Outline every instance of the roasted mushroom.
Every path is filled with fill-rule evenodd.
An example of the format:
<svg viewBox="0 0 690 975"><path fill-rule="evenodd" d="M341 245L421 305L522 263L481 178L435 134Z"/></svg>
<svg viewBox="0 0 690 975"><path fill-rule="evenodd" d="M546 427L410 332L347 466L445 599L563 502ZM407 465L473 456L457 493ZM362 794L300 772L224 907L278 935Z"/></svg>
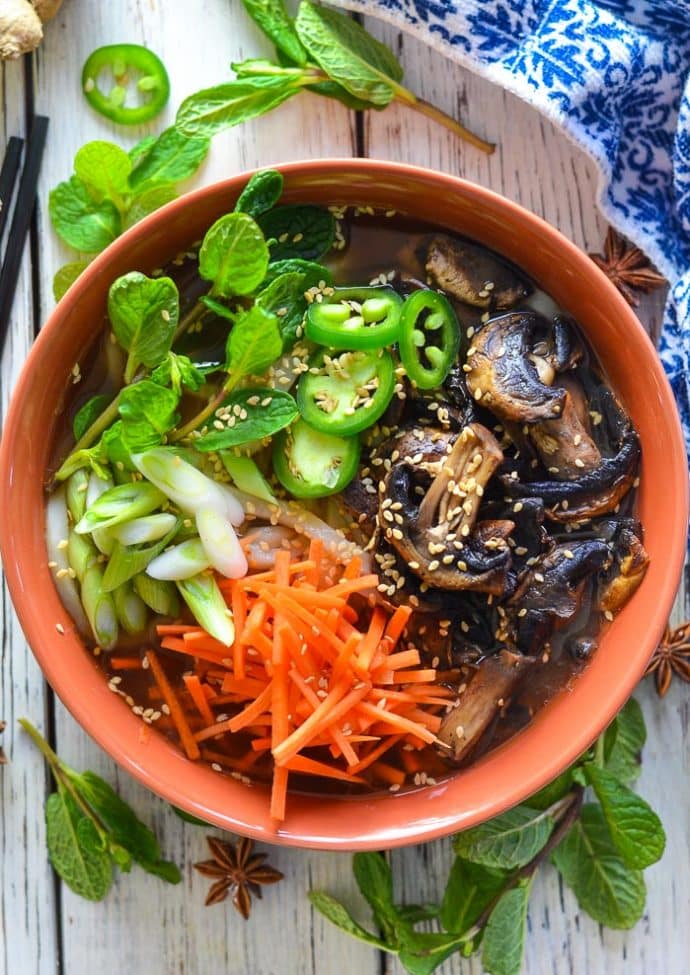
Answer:
<svg viewBox="0 0 690 975"><path fill-rule="evenodd" d="M601 452L592 437L589 416L583 401L581 388L573 378L568 376L557 381L556 386L566 391L561 413L559 417L534 424L530 427L528 433L535 445L544 466L557 480L576 480L581 477L582 473L596 470L601 464Z"/></svg>
<svg viewBox="0 0 690 975"><path fill-rule="evenodd" d="M398 552L411 570L428 586L451 590L466 589L503 594L510 555L506 540L515 525L510 520L492 520L475 525L479 506L486 485L503 458L502 452L491 432L479 424L471 424L456 437L451 449L438 460L427 461L420 455L398 461L386 476L384 493L380 497L379 519L386 539Z"/></svg>
<svg viewBox="0 0 690 975"><path fill-rule="evenodd" d="M459 693L457 705L444 716L437 737L444 747L444 752L457 763L467 758L499 711L507 704L510 695L514 694L519 684L535 663L535 658L513 653L505 648L484 659L465 689Z"/></svg>
<svg viewBox="0 0 690 975"><path fill-rule="evenodd" d="M616 614L632 596L642 582L648 566L649 559L638 533L627 524L621 527L614 544L614 563L610 577L605 582L599 595L598 608L606 614Z"/></svg>
<svg viewBox="0 0 690 975"><path fill-rule="evenodd" d="M522 277L511 267L481 247L439 235L431 238L427 246L425 262L425 268L433 283L452 298L478 308L492 307L499 310L507 310L529 295L532 289Z"/></svg>
<svg viewBox="0 0 690 975"><path fill-rule="evenodd" d="M579 612L587 580L610 565L612 557L609 545L600 539L574 541L569 545L558 545L531 568L506 604L509 619L513 629L513 637L517 649L529 655L541 654L547 649L554 632L568 624Z"/></svg>
<svg viewBox="0 0 690 975"><path fill-rule="evenodd" d="M598 467L590 471L583 471L577 480L549 481L522 481L515 471L500 476L507 494L512 497L540 497L547 508L547 517L551 520L563 523L581 522L613 511L633 484L640 452L638 436L630 427L623 437L619 450L613 457L602 458Z"/></svg>
<svg viewBox="0 0 690 975"><path fill-rule="evenodd" d="M517 312L491 319L473 338L473 344L467 352L467 386L476 402L480 402L501 420L528 423L560 416L567 391L550 385L556 373L547 360L534 355L531 350L532 339L536 331L545 327L545 320L533 312Z"/></svg>

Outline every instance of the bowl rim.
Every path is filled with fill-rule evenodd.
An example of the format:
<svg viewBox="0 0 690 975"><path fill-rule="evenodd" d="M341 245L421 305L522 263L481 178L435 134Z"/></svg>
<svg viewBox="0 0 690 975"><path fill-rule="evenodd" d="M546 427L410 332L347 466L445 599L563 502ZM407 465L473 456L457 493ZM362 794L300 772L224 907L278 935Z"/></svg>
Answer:
<svg viewBox="0 0 690 975"><path fill-rule="evenodd" d="M49 648L48 634L54 639L53 623L28 608L16 540L11 528L12 490L12 456L19 443L20 401L30 394L33 366L44 354L66 313L113 259L170 217L202 200L236 194L256 168L186 193L148 216L121 235L88 266L68 294L54 309L31 349L12 394L0 447L0 549L10 592L28 642L46 678L79 724L117 763L156 794L219 827L278 844L319 849L379 849L427 841L479 823L519 803L550 781L589 747L623 705L640 679L646 662L665 625L685 557L689 499L687 465L680 422L670 386L649 336L617 290L577 246L542 218L498 193L464 179L424 167L364 158L332 158L290 162L274 166L287 178L318 170L321 177L343 177L343 170L392 179L410 179L486 202L552 240L571 265L599 278L601 286L607 288L615 313L625 319L634 341L647 351L646 367L653 374L668 419L669 459L680 530L669 539L662 583L663 595L644 624L647 636L634 656L634 666L621 676L597 718L575 729L567 744L546 754L508 788L501 789L499 798L487 798L468 812L453 810L453 782L458 785L464 773L456 774L434 786L395 795L380 792L371 797L340 797L313 802L323 812L307 819L311 826L290 828L290 812L284 828L276 832L266 813L259 822L214 809L185 792L184 765L194 765L180 754L181 762L167 759L165 775L158 767L163 736L153 735L154 745L135 755L101 725L87 699L71 695L71 683ZM379 813L382 803L388 804L390 815L380 815L364 835L343 832L338 825L345 808ZM490 772L510 745L523 737L520 733L470 767ZM237 788L254 795L264 792L228 781L228 807L239 803ZM437 802L431 812L411 814L422 791ZM553 703L540 711L529 727L537 730ZM49 569L43 563L33 570L40 571L53 587ZM140 725L139 721L122 705L125 716ZM82 645L85 665L94 666ZM175 746L165 741L166 755Z"/></svg>

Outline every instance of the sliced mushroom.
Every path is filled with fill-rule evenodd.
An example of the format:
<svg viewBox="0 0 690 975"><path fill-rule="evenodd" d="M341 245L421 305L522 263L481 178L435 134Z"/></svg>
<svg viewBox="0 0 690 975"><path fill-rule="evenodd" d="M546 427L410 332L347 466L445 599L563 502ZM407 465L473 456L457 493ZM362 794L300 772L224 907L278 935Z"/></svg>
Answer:
<svg viewBox="0 0 690 975"><path fill-rule="evenodd" d="M496 715L507 703L509 698L535 663L535 659L503 649L497 653L484 659L464 691L458 695L457 705L444 716L437 738L445 746L444 753L458 763L468 757Z"/></svg>
<svg viewBox="0 0 690 975"><path fill-rule="evenodd" d="M514 522L504 520L483 522L475 527L479 505L486 485L504 456L492 433L479 424L471 424L458 435L449 453L435 462L398 462L386 476L384 493L380 497L379 519L386 539L398 552L410 569L429 587L452 590L466 589L503 594L510 554L506 541Z"/></svg>
<svg viewBox="0 0 690 975"><path fill-rule="evenodd" d="M531 351L531 340L536 330L544 327L544 320L533 312L514 312L491 320L477 333L467 354L467 386L473 397L503 421L534 422L560 416L566 394L565 390L551 386L540 377L540 370L548 369L550 373L543 378L553 380L552 367L543 359L541 364Z"/></svg>
<svg viewBox="0 0 690 975"><path fill-rule="evenodd" d="M439 235L433 237L428 243L425 261L426 271L436 286L453 298L475 307L484 308L492 307L501 310L509 309L531 293L531 287L513 268L483 248L469 243Z"/></svg>
<svg viewBox="0 0 690 975"><path fill-rule="evenodd" d="M600 516L614 510L633 484L640 453L639 442L636 432L630 427L623 438L618 452L613 457L603 458L599 466L591 471L583 471L581 476L576 480L530 482L521 480L516 471L500 476L507 494L512 497L539 497L545 502L548 519L563 523L578 522Z"/></svg>
<svg viewBox="0 0 690 975"><path fill-rule="evenodd" d="M611 578L605 581L599 596L598 606L603 613L617 614L632 596L643 580L649 563L649 557L638 534L629 527L623 527L619 533L615 543L615 561Z"/></svg>
<svg viewBox="0 0 690 975"><path fill-rule="evenodd" d="M601 465L601 453L591 435L589 417L583 402L581 388L572 377L566 377L558 381L558 387L566 390L561 415L557 418L543 421L532 425L529 429L529 434L536 447L544 466L558 480L577 480L586 472L594 471Z"/></svg>
<svg viewBox="0 0 690 975"><path fill-rule="evenodd" d="M541 654L548 646L554 632L563 628L575 617L580 608L587 580L592 576L606 569L611 563L611 550L607 543L598 538L557 546L532 567L508 601L507 605L514 629L514 637L517 648L528 655Z"/></svg>

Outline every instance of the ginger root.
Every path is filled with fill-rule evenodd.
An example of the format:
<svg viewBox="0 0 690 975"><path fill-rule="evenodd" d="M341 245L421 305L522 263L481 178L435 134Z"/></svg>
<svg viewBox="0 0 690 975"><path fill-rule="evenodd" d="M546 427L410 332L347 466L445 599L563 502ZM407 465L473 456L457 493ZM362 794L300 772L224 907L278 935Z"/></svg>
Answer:
<svg viewBox="0 0 690 975"><path fill-rule="evenodd" d="M43 37L42 24L53 17L59 10L62 0L10 0L0 0L0 60L15 59L37 48Z"/></svg>

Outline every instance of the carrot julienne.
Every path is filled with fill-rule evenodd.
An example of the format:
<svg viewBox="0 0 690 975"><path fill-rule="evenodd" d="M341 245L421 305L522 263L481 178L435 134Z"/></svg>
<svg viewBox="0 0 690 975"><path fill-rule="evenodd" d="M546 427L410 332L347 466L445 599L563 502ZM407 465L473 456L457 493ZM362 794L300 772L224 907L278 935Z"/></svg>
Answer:
<svg viewBox="0 0 690 975"><path fill-rule="evenodd" d="M290 774L308 775L362 786L387 785L396 791L420 765L416 752L434 742L452 691L436 683L436 669L424 667L418 650L405 644L404 633L413 609L403 605L392 611L372 603L379 577L367 571L358 555L339 568L325 556L322 542L311 541L307 559L292 560L289 550L277 550L273 570L252 573L239 580L219 579L219 587L235 620L235 639L231 648L221 644L197 625L167 624L158 627L162 647L194 658L194 671L184 675L183 684L194 706L191 729L155 654L147 652L151 670L188 756L217 756L219 766L231 768L236 776L255 765L258 777L271 775L270 814L277 825L285 818ZM401 768L389 763L391 754L400 755ZM198 746L216 739L216 750Z"/></svg>

